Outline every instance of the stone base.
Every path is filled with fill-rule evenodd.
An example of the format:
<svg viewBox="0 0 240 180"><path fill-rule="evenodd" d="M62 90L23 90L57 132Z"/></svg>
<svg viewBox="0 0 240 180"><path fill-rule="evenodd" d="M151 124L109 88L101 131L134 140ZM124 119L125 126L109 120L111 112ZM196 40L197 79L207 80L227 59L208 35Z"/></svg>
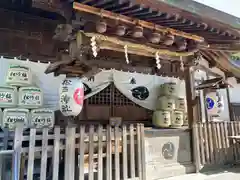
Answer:
<svg viewBox="0 0 240 180"><path fill-rule="evenodd" d="M146 160L145 158L146 166L146 170L147 180L155 180L169 177L182 175L184 174L191 173L195 172L195 167L192 162L191 153L190 140L190 133L188 130L180 129L151 129L149 130L145 130L145 140Z"/></svg>
<svg viewBox="0 0 240 180"><path fill-rule="evenodd" d="M153 162L155 163L150 163L146 165L146 169L147 179L150 180L157 180L165 178L177 176L195 172L195 166L192 164L185 165L179 164L173 164L170 166L162 166L162 164L157 162Z"/></svg>

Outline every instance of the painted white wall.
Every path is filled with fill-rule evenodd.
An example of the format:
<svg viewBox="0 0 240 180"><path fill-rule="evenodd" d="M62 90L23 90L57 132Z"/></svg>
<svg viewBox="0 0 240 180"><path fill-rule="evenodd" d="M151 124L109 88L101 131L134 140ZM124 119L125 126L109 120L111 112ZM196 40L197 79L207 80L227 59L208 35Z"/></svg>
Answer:
<svg viewBox="0 0 240 180"><path fill-rule="evenodd" d="M233 103L240 103L240 84L238 84L233 87L235 88L230 88L230 101Z"/></svg>
<svg viewBox="0 0 240 180"><path fill-rule="evenodd" d="M220 114L220 117L218 118L217 119L229 121L227 120L230 120L229 109L228 103L227 100L227 94L226 89L222 89L218 91L220 92L220 93L223 98L224 109L223 110Z"/></svg>

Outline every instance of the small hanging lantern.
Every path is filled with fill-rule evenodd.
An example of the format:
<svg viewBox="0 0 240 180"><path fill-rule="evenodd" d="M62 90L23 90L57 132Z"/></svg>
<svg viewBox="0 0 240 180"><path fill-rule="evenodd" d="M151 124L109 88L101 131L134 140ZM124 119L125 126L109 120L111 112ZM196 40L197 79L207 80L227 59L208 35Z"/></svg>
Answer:
<svg viewBox="0 0 240 180"><path fill-rule="evenodd" d="M60 108L60 110L64 116L77 116L81 111L83 106L84 96L84 86L80 78L66 78L62 83L60 87L60 92L59 90L60 96L59 102Z"/></svg>

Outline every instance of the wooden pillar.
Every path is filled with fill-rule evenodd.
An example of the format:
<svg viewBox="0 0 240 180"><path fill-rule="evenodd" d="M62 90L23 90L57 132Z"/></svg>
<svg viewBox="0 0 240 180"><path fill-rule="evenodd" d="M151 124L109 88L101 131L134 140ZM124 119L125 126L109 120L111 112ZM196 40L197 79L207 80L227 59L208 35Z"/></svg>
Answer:
<svg viewBox="0 0 240 180"><path fill-rule="evenodd" d="M188 114L189 128L192 128L193 124L197 122L199 119L199 110L198 106L199 102L196 96L196 94L194 88L194 71L191 70L191 67L186 67L184 71L184 75L186 90L186 92L187 108Z"/></svg>
<svg viewBox="0 0 240 180"><path fill-rule="evenodd" d="M203 93L204 103L204 110L206 122L209 122L211 120L211 116L210 118L205 104L206 94L207 96L207 90L205 89L203 89ZM209 80L210 78L208 72L206 72L206 80Z"/></svg>
<svg viewBox="0 0 240 180"><path fill-rule="evenodd" d="M230 121L234 121L233 112L230 100L230 96L229 87L227 88L226 89L227 100L229 115Z"/></svg>
<svg viewBox="0 0 240 180"><path fill-rule="evenodd" d="M190 138L191 148L191 152L192 158L196 168L196 172L199 172L200 168L200 155L199 146L198 131L197 122L199 119L199 111L200 103L199 99L196 98L196 95L194 87L194 72L191 67L186 67L184 71L184 75L186 90L187 107L188 113L189 128L190 128L192 133L191 134Z"/></svg>

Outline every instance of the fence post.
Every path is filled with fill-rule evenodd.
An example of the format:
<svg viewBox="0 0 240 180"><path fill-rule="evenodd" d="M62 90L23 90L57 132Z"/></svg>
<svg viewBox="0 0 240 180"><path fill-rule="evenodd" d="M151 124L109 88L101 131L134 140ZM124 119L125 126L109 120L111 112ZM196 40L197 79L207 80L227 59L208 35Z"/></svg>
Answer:
<svg viewBox="0 0 240 180"><path fill-rule="evenodd" d="M14 140L14 148L13 161L13 165L12 172L13 170L12 176L12 180L19 180L20 178L20 172L21 156L22 141L23 125L20 124L19 127L18 125L15 131Z"/></svg>
<svg viewBox="0 0 240 180"><path fill-rule="evenodd" d="M196 169L197 174L199 172L201 167L199 166L201 166L200 155L199 141L198 130L198 124L193 124L192 132L193 140L193 156L194 154L193 158L195 159L193 159Z"/></svg>
<svg viewBox="0 0 240 180"><path fill-rule="evenodd" d="M4 155L0 155L0 180L5 180L6 176L6 157L5 159ZM2 149L0 149L1 150L7 150L9 136L9 132L7 128L4 128L3 131L4 132L3 137L3 145Z"/></svg>
<svg viewBox="0 0 240 180"><path fill-rule="evenodd" d="M54 143L53 158L53 178L51 179L56 180L60 179L58 178L59 170L59 156L60 152L59 154L60 148L60 127L55 127L54 130Z"/></svg>
<svg viewBox="0 0 240 180"><path fill-rule="evenodd" d="M144 124L140 124L141 140L141 144L142 160L142 180L146 180L147 179L146 174L146 163L145 148L146 150L145 145L145 135L144 128Z"/></svg>
<svg viewBox="0 0 240 180"><path fill-rule="evenodd" d="M67 180L74 180L75 174L75 139L76 127L74 126L67 126L66 131L66 141L65 160L65 164L64 169L65 167L64 179Z"/></svg>
<svg viewBox="0 0 240 180"><path fill-rule="evenodd" d="M36 130L37 129L33 128L31 129L30 130L30 137L29 144L28 159L27 174L27 180L33 180L34 165L35 153L36 134Z"/></svg>

